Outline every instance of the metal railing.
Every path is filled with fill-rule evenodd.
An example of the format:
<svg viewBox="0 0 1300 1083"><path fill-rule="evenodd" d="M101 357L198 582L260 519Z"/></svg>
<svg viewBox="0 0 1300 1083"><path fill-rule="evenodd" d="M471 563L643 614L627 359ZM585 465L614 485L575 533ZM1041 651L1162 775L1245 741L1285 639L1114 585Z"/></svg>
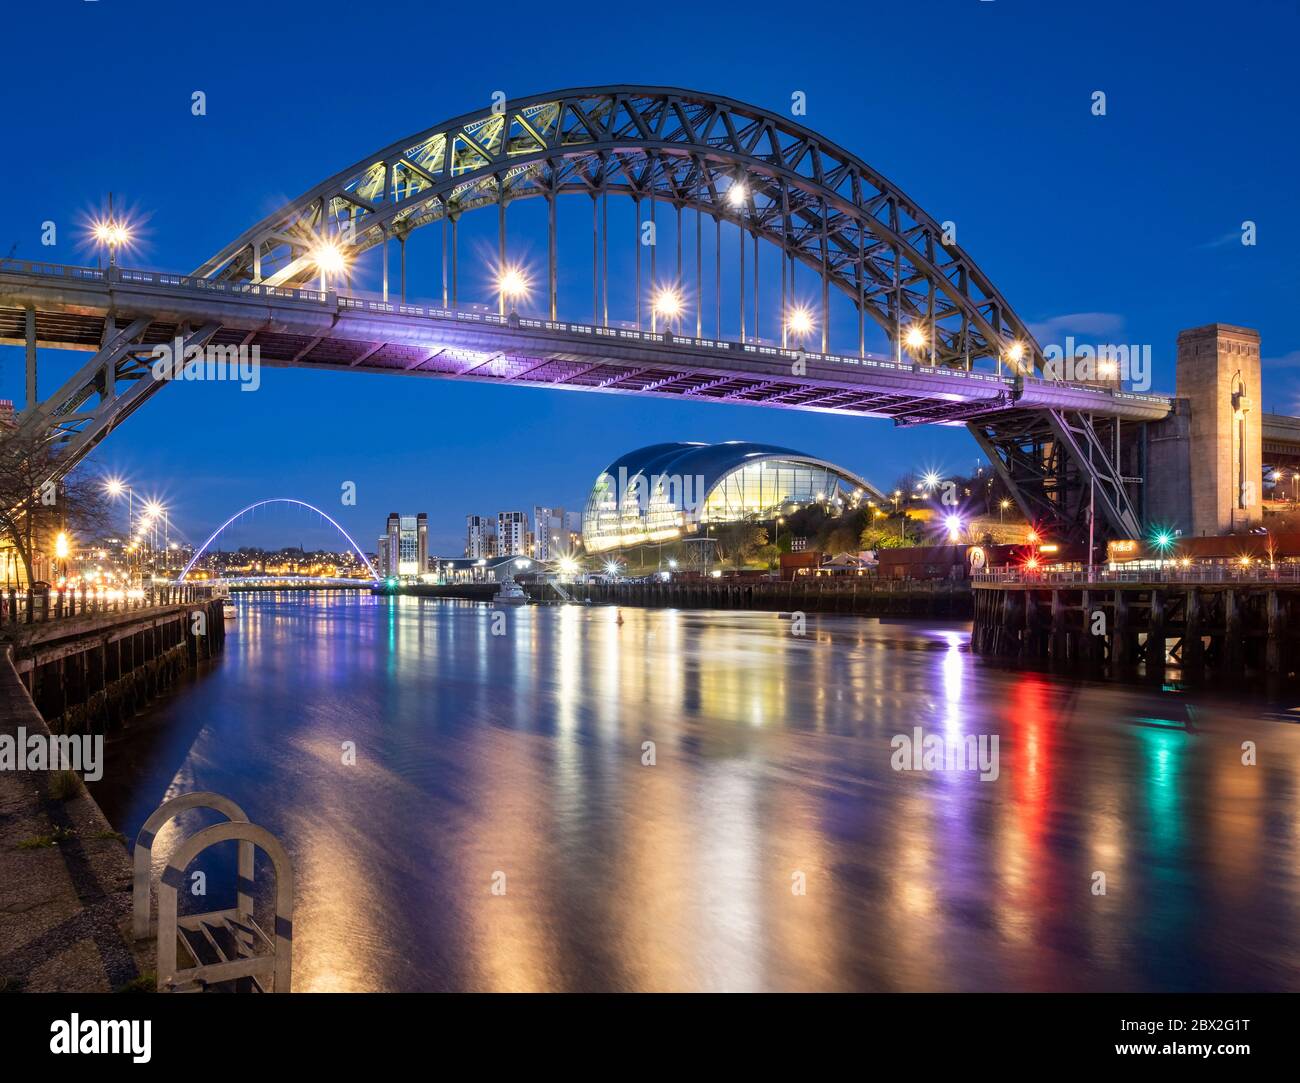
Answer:
<svg viewBox="0 0 1300 1083"><path fill-rule="evenodd" d="M1051 586L1109 586L1129 583L1182 584L1281 583L1300 584L1300 564L1252 564L1248 566L1230 564L1177 566L1135 569L1100 567L1062 570L1003 567L987 569L974 574L971 579L975 585L1017 584Z"/></svg>
<svg viewBox="0 0 1300 1083"><path fill-rule="evenodd" d="M206 602L213 598L211 586L198 584L179 584L153 587L125 592L90 589L31 591L12 587L0 591L0 628L15 628L22 625L117 613L123 614L174 605Z"/></svg>
<svg viewBox="0 0 1300 1083"><path fill-rule="evenodd" d="M223 294L240 297L268 297L283 301L296 301L373 314L480 324L554 334L590 335L723 352L731 356L745 354L785 361L798 360L1014 386L1016 375L939 367L868 354L862 356L840 355L759 343L741 343L679 335L668 330L656 332L463 309L454 309L367 298L364 294L219 281L184 275L119 268L102 269L0 258L0 271L69 279L156 286L206 294ZM1110 389L1023 374L1019 377L1025 384L1062 387L1099 397L1169 407L1170 399L1165 396Z"/></svg>

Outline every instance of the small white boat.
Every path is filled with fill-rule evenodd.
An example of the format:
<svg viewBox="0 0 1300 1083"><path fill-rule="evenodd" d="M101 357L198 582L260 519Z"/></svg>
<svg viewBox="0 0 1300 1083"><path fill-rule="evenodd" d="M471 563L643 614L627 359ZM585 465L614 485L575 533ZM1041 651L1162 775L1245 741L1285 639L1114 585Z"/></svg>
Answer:
<svg viewBox="0 0 1300 1083"><path fill-rule="evenodd" d="M527 604L529 600L527 595L522 588L514 579L510 578L502 582L498 591L492 598L492 605L514 605Z"/></svg>
<svg viewBox="0 0 1300 1083"><path fill-rule="evenodd" d="M237 616L237 610L232 600L228 597L223 599L222 605L223 617L227 620L234 620Z"/></svg>

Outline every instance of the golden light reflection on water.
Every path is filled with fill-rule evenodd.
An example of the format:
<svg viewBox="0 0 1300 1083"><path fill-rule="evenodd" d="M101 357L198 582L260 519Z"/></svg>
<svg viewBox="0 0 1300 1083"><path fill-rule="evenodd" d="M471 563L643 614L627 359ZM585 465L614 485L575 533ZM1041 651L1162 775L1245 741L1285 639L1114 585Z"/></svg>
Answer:
<svg viewBox="0 0 1300 1083"><path fill-rule="evenodd" d="M1267 729L1269 756L1255 769L1240 766L1240 717L1205 710L1197 733L1142 722L1155 712L1145 691L1074 685L982 668L967 652L962 628L810 616L806 638L775 614L566 607L509 611L506 636L495 636L485 607L414 599L245 599L217 670L159 718L156 760L130 804L137 826L165 790L213 789L231 796L284 839L297 863L296 982L298 989L894 989L1155 987L1180 981L1160 960L1189 957L1223 969L1221 986L1233 987L1232 953L1274 952L1276 974L1297 973L1299 935L1279 942L1265 933L1299 913L1296 884L1273 873L1300 853L1295 773L1300 767L1300 728ZM917 726L950 737L997 733L1002 757L996 783L965 773L892 771L889 740ZM357 743L357 765L340 765L341 741ZM1107 895L1090 891L1094 870L1107 871ZM655 765L643 765L644 741L655 742Z"/></svg>
<svg viewBox="0 0 1300 1083"><path fill-rule="evenodd" d="M493 762L479 782L493 808L479 819L458 870L469 924L466 948L477 988L519 991L539 991L564 987L547 896L553 871L546 862L547 841L552 831L546 795L547 781L542 772L543 757L534 737L522 742L494 742Z"/></svg>

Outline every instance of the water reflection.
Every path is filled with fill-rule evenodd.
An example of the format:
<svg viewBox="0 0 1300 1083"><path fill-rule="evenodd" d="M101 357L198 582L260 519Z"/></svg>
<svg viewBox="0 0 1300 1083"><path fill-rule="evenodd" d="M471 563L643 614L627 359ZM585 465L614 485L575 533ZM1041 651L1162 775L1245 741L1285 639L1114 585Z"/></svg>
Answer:
<svg viewBox="0 0 1300 1083"><path fill-rule="evenodd" d="M482 605L348 595L243 598L223 656L110 746L109 772L95 794L129 836L166 795L198 788L227 793L286 842L297 869L296 989L1279 989L1300 987L1297 868L1299 729L1253 707L1198 697L1193 727L1186 696L986 669L967 652L965 628L813 616L802 638L775 614L561 607L509 610L500 636ZM974 771L892 771L890 738L918 727L941 736L999 735L1000 777L983 783ZM1256 741L1258 765L1243 766L1241 742ZM356 765L343 764L343 742L355 742ZM643 766L644 742L654 742L655 765Z"/></svg>

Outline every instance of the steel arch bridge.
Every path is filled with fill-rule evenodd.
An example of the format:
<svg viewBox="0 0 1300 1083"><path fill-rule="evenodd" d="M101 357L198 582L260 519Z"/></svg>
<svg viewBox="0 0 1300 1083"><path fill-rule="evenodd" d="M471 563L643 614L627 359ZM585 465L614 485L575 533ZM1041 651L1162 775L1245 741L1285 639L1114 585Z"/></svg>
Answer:
<svg viewBox="0 0 1300 1083"><path fill-rule="evenodd" d="M364 552L346 530L327 513L311 504L294 498L265 498L243 508L231 516L209 535L186 565L177 578L177 582L184 582L188 574L221 533L243 515L269 504L288 504L302 507L322 516L341 534L368 569L374 581L379 582L380 577Z"/></svg>
<svg viewBox="0 0 1300 1083"><path fill-rule="evenodd" d="M0 341L28 347L28 404L20 428L59 443L64 472L160 387L147 362L152 348L177 339L185 349L258 347L262 364L423 375L837 412L916 423L967 424L1029 515L1077 538L1087 515L1089 493L1111 532L1134 535L1141 519L1142 423L1168 415L1168 398L1045 379L1043 350L990 280L912 199L859 158L788 118L720 96L669 88L620 86L553 91L461 116L383 148L315 187L252 227L188 276L0 262ZM459 295L458 224L467 211L497 208L499 265L509 265L505 212L512 202L536 196L548 208L544 318L525 318L465 310ZM636 247L635 328L609 321L609 194L634 200L638 229L665 207L676 217L676 288L694 287L695 336L643 324L642 255ZM820 288L820 352L810 353L804 341L767 344L748 336L746 249L752 241L753 323L758 328L760 242L779 253L780 323L788 328L797 267L815 275ZM588 195L592 232L592 323L560 321L556 248L558 196ZM407 304L406 242L425 225L441 232L441 306ZM375 247L382 252L382 289L375 298L328 280L313 288L327 247L344 267ZM36 345L91 350L95 356L43 402L36 389ZM723 333L721 235L724 225L739 238L739 335ZM848 297L858 316L856 351L831 353L831 295ZM705 218L714 228L716 328L705 338L702 236ZM684 268L683 215L695 223L695 275ZM890 357L866 353L868 320L891 341ZM389 248L394 241L400 252L400 299L390 297ZM650 285L658 283L657 245L649 247Z"/></svg>
<svg viewBox="0 0 1300 1083"><path fill-rule="evenodd" d="M956 244L943 244L943 227L864 161L789 119L727 98L653 87L603 87L562 91L507 103L497 112L467 114L390 145L330 178L257 224L195 271L201 278L305 286L312 279L311 251L321 237L343 237L348 248L363 251L431 223L455 222L467 211L530 197L547 200L553 237L556 196L569 192L603 197L612 192L733 222L821 275L824 301L832 286L856 300L861 324L869 316L895 340L913 323L933 330L927 349L937 364L968 368L982 358L1002 358L1013 344L1024 371L1042 370L1043 356L1032 335L980 269ZM549 319L558 318L554 245L547 255ZM822 352L828 351L827 321L822 320Z"/></svg>

